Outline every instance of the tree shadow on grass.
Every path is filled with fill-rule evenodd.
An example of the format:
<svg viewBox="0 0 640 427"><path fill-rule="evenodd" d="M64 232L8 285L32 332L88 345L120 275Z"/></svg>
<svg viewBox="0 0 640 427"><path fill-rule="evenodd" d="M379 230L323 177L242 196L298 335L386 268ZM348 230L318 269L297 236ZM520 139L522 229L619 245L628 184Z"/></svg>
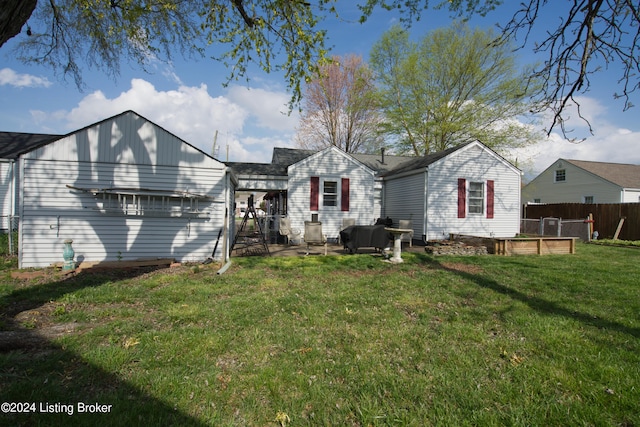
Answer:
<svg viewBox="0 0 640 427"><path fill-rule="evenodd" d="M65 295L87 287L97 287L112 281L135 277L152 270L148 268L95 273L82 272L74 276L50 280L40 284L28 284L0 298L0 389L2 393L2 402L7 402L15 406L4 406L0 418L0 425L30 425L109 426L134 425L203 426L202 422L178 410L168 403L146 393L113 373L86 361L79 355L54 342L50 332L36 324L26 325L20 314L25 312L40 313L47 305Z"/></svg>
<svg viewBox="0 0 640 427"><path fill-rule="evenodd" d="M455 274L480 286L521 302L527 305L534 310L540 313L551 315L560 316L579 321L586 325L598 328L627 334L636 338L640 338L640 328L629 327L618 322L607 320L588 313L581 312L567 308L553 301L529 295L519 290L497 282L482 275L462 270L453 265L447 265L442 263L434 258L427 255L417 254L417 258L422 262L427 264L434 268L441 269Z"/></svg>

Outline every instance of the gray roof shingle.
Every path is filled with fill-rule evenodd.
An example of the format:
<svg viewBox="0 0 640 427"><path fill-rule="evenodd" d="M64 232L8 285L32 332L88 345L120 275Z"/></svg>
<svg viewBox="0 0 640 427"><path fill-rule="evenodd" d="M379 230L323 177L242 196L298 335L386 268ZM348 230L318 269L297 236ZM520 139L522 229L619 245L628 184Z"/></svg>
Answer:
<svg viewBox="0 0 640 427"><path fill-rule="evenodd" d="M565 161L602 178L623 188L627 188L640 189L640 165L611 163L562 159Z"/></svg>
<svg viewBox="0 0 640 427"><path fill-rule="evenodd" d="M16 159L21 155L43 145L45 145L53 141L62 137L63 135L40 134L12 132L0 132L0 158L5 159Z"/></svg>

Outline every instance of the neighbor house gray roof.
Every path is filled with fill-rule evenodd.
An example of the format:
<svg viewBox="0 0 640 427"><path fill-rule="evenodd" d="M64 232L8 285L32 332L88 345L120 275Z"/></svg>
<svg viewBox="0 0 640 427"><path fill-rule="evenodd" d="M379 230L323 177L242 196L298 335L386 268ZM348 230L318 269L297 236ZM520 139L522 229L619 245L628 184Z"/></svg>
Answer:
<svg viewBox="0 0 640 427"><path fill-rule="evenodd" d="M640 189L640 165L612 163L561 159L573 165L600 177L623 188L627 188Z"/></svg>
<svg viewBox="0 0 640 427"><path fill-rule="evenodd" d="M43 145L45 145L53 141L62 137L62 135L40 134L12 132L0 132L0 158L5 159L16 159L21 155Z"/></svg>

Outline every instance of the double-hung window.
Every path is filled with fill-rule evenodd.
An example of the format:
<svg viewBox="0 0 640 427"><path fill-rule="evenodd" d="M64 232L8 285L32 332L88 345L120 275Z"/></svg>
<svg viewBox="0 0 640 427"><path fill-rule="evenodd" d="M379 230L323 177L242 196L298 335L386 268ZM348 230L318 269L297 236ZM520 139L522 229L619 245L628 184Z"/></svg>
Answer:
<svg viewBox="0 0 640 427"><path fill-rule="evenodd" d="M338 185L337 181L326 181L326 179L323 183L323 207L334 207L338 206Z"/></svg>
<svg viewBox="0 0 640 427"><path fill-rule="evenodd" d="M484 184L481 182L469 182L468 199L468 212L471 214L483 214L484 212L485 199L484 196Z"/></svg>

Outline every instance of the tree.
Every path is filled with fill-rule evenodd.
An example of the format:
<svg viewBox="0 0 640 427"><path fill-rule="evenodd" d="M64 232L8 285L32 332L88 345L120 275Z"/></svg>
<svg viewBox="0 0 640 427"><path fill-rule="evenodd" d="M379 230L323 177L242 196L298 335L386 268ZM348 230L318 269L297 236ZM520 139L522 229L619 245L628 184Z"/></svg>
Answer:
<svg viewBox="0 0 640 427"><path fill-rule="evenodd" d="M424 155L443 150L470 140L479 140L500 152L536 141L533 128L520 122L533 106L528 94L527 78L516 71L515 59L507 45L491 46L495 36L491 31L472 30L465 25L459 24L449 28L436 30L427 35L418 43L411 42L406 31L397 26L385 33L372 49L371 64L379 84L380 105L386 116L384 127L386 133L396 138L399 152L410 152L415 155Z"/></svg>
<svg viewBox="0 0 640 427"><path fill-rule="evenodd" d="M151 56L170 61L171 53L177 50L184 54L202 55L207 43L225 44L229 49L220 57L230 68L229 80L244 76L250 63L256 63L266 71L284 71L288 85L292 91L292 106L301 98L301 84L313 74L316 63L328 53L324 46L325 32L317 26L329 14L338 15L336 0L319 0L313 3L302 0L39 0L35 11L36 0L0 0L0 46L28 25L21 56L24 60L46 64L81 81L80 60L116 76L121 59L144 63ZM563 112L570 103L579 105L574 96L588 92L592 77L606 67L619 67L619 91L613 95L624 100L624 110L632 107L631 97L640 87L640 3L630 0L522 0L519 8L508 22L501 26L501 34L495 42L518 41L521 49L532 45L535 52L547 55L533 74L534 80L542 76L541 97L555 114L547 132L559 125L565 132ZM427 8L447 8L454 16L466 18L476 15L485 15L503 4L503 0L361 0L362 23L378 8L397 10L406 24L418 20ZM551 23L554 27L538 40L531 40L534 28ZM553 12L552 21L547 14L548 10Z"/></svg>
<svg viewBox="0 0 640 427"><path fill-rule="evenodd" d="M143 68L151 59L169 61L176 52L188 57L204 55L207 44L227 45L227 50L217 58L229 67L228 81L245 76L250 63L254 63L266 71L283 71L292 93L292 104L300 100L301 83L313 72L313 66L327 54L324 46L325 32L317 28L319 17L331 12L324 5L332 0L321 0L313 5L301 0L44 0L37 1L33 0L0 0L0 47L27 25L26 35L22 35L16 54L23 62L46 64L65 76L74 78L78 86L82 86L82 62L99 69L114 77L118 75L121 62L126 61L141 64Z"/></svg>
<svg viewBox="0 0 640 427"><path fill-rule="evenodd" d="M380 120L374 96L374 86L371 72L364 62L361 56L349 55L344 57L335 57L329 62L318 67L317 73L306 85L303 100L303 113L296 137L297 145L304 148L317 150L332 145L340 148L349 153L377 151L381 144L381 140L377 130Z"/></svg>
<svg viewBox="0 0 640 427"><path fill-rule="evenodd" d="M580 106L575 97L588 92L591 86L591 78L606 68L617 68L619 72L618 86L621 90L612 95L624 100L624 111L632 107L631 95L640 88L640 2L628 0L572 0L559 2L555 0L523 0L509 21L499 26L501 33L494 43L512 41L521 49L533 46L533 52L547 56L532 73L532 78L541 81L540 92L542 102L540 111L549 108L553 111L553 119L546 132L550 132L559 125L564 136L568 131L564 125L567 107L571 104L577 105L579 115L588 123L580 113ZM399 10L406 24L419 19L422 12L430 6L429 0L367 0L361 7L363 14L360 21L366 21L376 7ZM475 14L484 15L502 4L505 0L438 0L433 8L448 8L455 16L469 18ZM542 38L532 40L533 30L540 26L546 26L551 23L552 28L545 30Z"/></svg>

